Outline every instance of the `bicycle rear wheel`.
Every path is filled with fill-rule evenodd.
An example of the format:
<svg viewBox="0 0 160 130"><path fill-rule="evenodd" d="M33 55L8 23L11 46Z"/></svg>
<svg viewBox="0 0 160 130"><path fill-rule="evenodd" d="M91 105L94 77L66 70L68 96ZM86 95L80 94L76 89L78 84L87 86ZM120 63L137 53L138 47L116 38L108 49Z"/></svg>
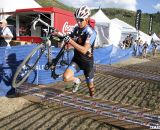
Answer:
<svg viewBox="0 0 160 130"><path fill-rule="evenodd" d="M17 69L12 81L12 85L15 89L16 88L23 84L29 76L34 69L35 69L38 62L45 50L45 46L42 44L40 44L40 45L33 49L30 54L26 57Z"/></svg>

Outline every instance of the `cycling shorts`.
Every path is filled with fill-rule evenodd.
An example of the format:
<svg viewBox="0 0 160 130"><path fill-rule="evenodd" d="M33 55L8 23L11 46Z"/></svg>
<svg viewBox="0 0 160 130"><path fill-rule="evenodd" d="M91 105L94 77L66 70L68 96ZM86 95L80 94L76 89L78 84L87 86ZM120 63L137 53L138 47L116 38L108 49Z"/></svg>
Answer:
<svg viewBox="0 0 160 130"><path fill-rule="evenodd" d="M71 63L68 68L74 72L75 73L81 71L79 70L83 70L86 80L87 83L93 82L94 74L94 72L93 61L87 62L83 62L73 59Z"/></svg>

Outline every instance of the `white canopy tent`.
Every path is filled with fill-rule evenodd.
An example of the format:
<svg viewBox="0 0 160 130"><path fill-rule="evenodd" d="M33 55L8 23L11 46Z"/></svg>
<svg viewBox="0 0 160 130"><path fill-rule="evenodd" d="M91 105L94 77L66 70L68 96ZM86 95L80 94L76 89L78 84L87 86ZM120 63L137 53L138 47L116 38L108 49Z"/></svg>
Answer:
<svg viewBox="0 0 160 130"><path fill-rule="evenodd" d="M136 32L136 29L132 26L121 20L117 18L113 18L115 19L111 19L111 22L116 24L120 26L121 30L124 32Z"/></svg>
<svg viewBox="0 0 160 130"><path fill-rule="evenodd" d="M135 28L128 24L123 21L122 21L117 18L113 18L115 19L111 19L110 27L109 36L109 37L111 44L115 44L113 45L118 46L120 42L122 42L130 33L134 39L137 37L137 32Z"/></svg>
<svg viewBox="0 0 160 130"><path fill-rule="evenodd" d="M95 29L97 33L97 37L95 43L95 47L101 47L105 45L105 44L109 44L109 38L108 40L109 36L109 29L110 19L105 15L101 9L100 9L92 16L90 17L93 19L94 19L96 23L95 24Z"/></svg>
<svg viewBox="0 0 160 130"><path fill-rule="evenodd" d="M149 44L150 44L151 38L151 36L150 36L145 33L141 31L137 32L137 30L132 26L123 21L120 20L116 18L115 18L111 20L110 29L110 40L113 44L117 46L120 43L118 42L122 42L127 36L127 35L131 34L134 40L137 39L138 39L139 36L144 43L145 41ZM114 38L115 37L117 38Z"/></svg>
<svg viewBox="0 0 160 130"><path fill-rule="evenodd" d="M1 0L0 8L1 12L1 13L6 12L13 12L17 9L21 9L32 8L37 8L41 7L38 3L33 0ZM0 17L1 19L4 18L2 19L6 18L5 19L10 15L4 15L6 16L1 17L3 16Z"/></svg>
<svg viewBox="0 0 160 130"><path fill-rule="evenodd" d="M160 42L160 39L155 33L151 35L153 36L150 37L152 37L154 41L156 41Z"/></svg>
<svg viewBox="0 0 160 130"><path fill-rule="evenodd" d="M100 9L92 16L90 17L95 20L96 24L95 25L95 29L97 32L97 38L95 44L96 47L100 47L105 45L106 44L115 44L113 45L118 46L118 44L124 40L127 35L132 34L133 37L135 37L137 36L137 32L135 28L128 24L116 18L111 20L105 15L101 9Z"/></svg>
<svg viewBox="0 0 160 130"><path fill-rule="evenodd" d="M110 23L110 19L105 15L101 9L100 9L92 16L90 17L96 21L96 23L104 25L105 24L109 24Z"/></svg>

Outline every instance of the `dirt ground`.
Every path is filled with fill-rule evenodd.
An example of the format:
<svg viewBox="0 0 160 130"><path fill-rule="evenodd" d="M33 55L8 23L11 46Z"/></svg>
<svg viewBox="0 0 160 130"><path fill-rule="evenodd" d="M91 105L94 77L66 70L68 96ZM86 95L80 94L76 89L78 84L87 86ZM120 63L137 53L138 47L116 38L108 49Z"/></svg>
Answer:
<svg viewBox="0 0 160 130"><path fill-rule="evenodd" d="M33 103L21 97L11 98L4 97L0 97L0 122L4 120L8 121L8 118L13 117L11 116L17 112L22 111L24 111L22 110L28 107L33 107L34 105ZM57 127L57 129L59 128L60 129L65 128L66 130L70 129L74 130L75 127L75 129L86 130L91 130L89 129L95 130L93 129L102 130L116 130L119 128L115 128L102 123L99 124L95 121L90 121L90 119L89 118L85 118L86 124L82 125L81 126L81 127L72 125L76 122L76 120L74 120L74 123L69 126L62 128L64 127ZM143 65L151 60L150 59L150 58L145 59L137 58L131 58L127 60L113 65L114 66L118 67L122 67L136 64L140 64L142 63ZM0 129L10 129L10 128L14 129L18 129L17 126L12 127L6 126L2 125L4 126L0 126ZM67 113L67 112L66 108L61 108L57 111L66 111L66 115ZM81 124L85 123L80 119L77 118L77 123L78 122L80 122L80 124ZM91 123L88 122L93 122L95 123L88 128L87 129L87 125ZM37 128L26 126L28 127L19 127L22 128L31 129L29 128L37 129ZM62 125L64 123L64 119L62 117L61 121ZM47 129L44 127L39 127L39 129ZM41 111L46 110L42 106ZM51 127L49 128L54 130L56 127ZM57 125L60 123L58 122L55 124ZM37 107L39 107L38 105ZM50 109L49 111L51 111ZM54 113L53 111L52 113ZM44 113L45 115L45 112ZM33 123L32 124L33 126ZM34 125L35 127L35 124Z"/></svg>
<svg viewBox="0 0 160 130"><path fill-rule="evenodd" d="M1 97L0 98L0 118L2 118L12 114L13 113L17 112L16 111L20 110L26 106L32 103L27 100L23 98L19 97L15 98Z"/></svg>

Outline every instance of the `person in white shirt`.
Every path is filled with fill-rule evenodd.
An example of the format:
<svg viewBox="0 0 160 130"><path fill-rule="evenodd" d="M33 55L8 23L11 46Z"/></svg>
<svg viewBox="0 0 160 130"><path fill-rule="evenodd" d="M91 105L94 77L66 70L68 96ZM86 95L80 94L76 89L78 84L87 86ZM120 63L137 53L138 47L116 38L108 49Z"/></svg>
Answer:
<svg viewBox="0 0 160 130"><path fill-rule="evenodd" d="M9 46L11 45L9 44L13 37L13 35L11 31L7 26L7 21L5 19L1 19L3 20L0 20L0 47Z"/></svg>

